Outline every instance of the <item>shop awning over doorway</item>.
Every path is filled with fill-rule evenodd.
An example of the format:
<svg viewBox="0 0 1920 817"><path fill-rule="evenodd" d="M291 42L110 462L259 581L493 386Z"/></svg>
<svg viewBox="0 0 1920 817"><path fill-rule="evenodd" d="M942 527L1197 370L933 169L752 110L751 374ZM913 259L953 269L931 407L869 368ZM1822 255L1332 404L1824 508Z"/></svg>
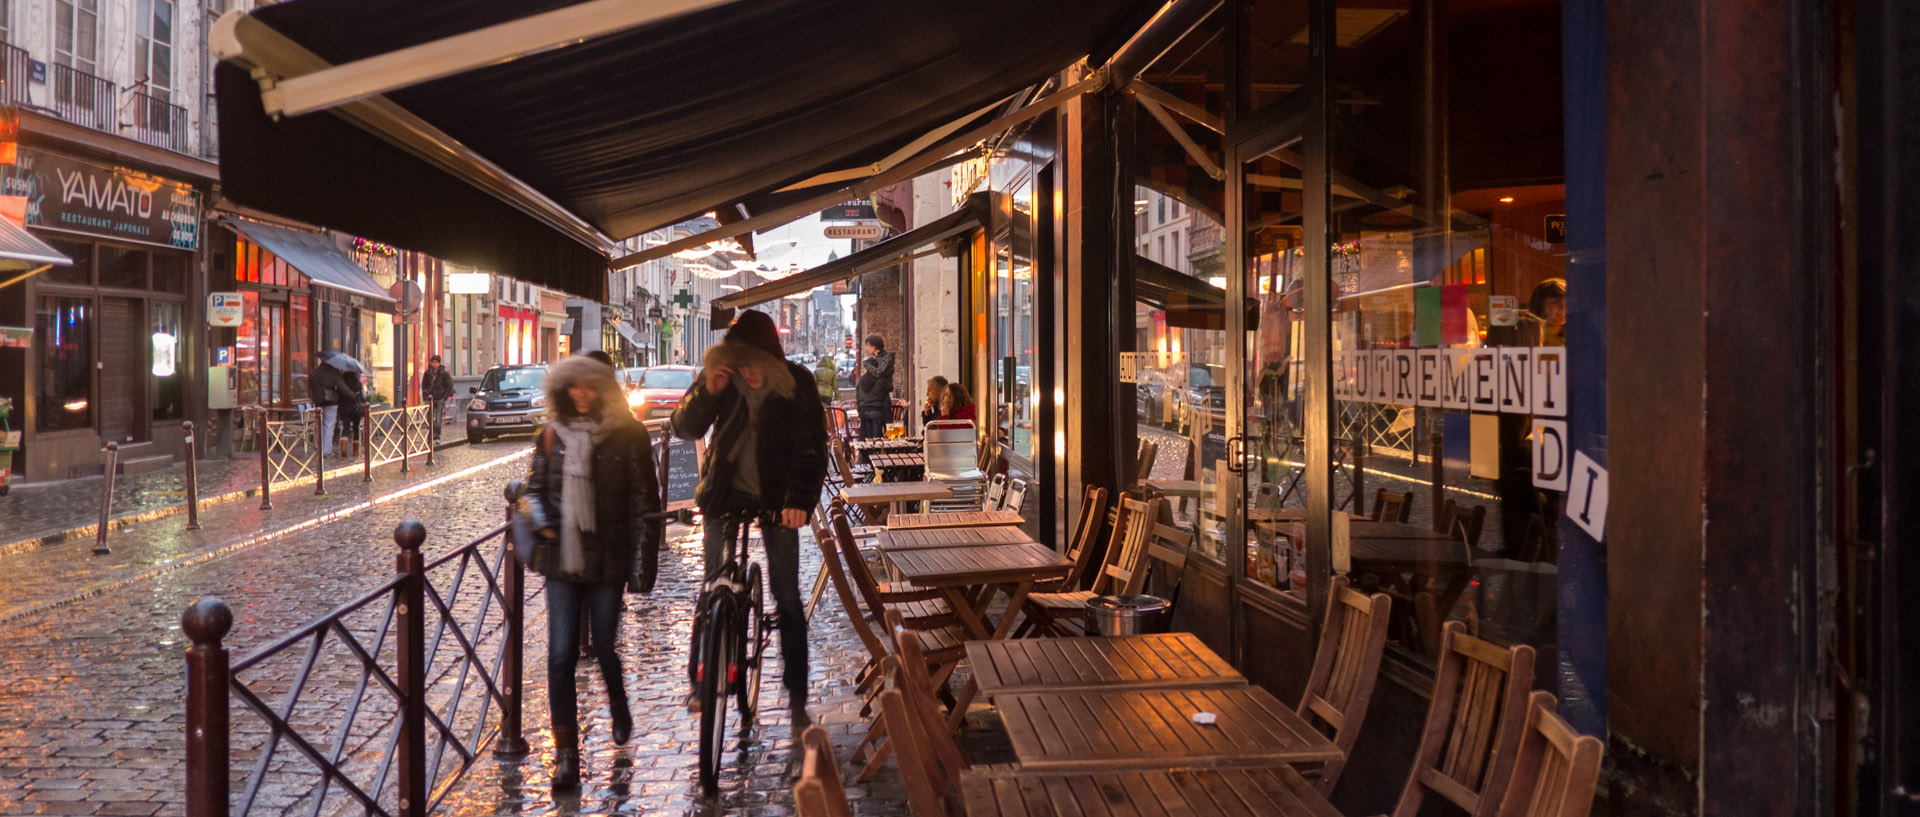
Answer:
<svg viewBox="0 0 1920 817"><path fill-rule="evenodd" d="M223 218L222 222L243 234L251 241L284 260L309 278L314 285L329 287L361 298L359 305L370 310L389 313L394 312L394 303L386 288L382 286L325 235L294 230L239 219Z"/></svg>
<svg viewBox="0 0 1920 817"><path fill-rule="evenodd" d="M635 348L651 348L651 344L642 337L633 326L623 321L614 321L613 326L620 336Z"/></svg>
<svg viewBox="0 0 1920 817"><path fill-rule="evenodd" d="M380 0L297 0L224 16L215 30L223 193L239 203L598 299L603 299L611 243L706 213L755 208L754 201L793 207L947 159L976 130L1014 115L1033 89L1084 57L1103 65L1163 6L1155 0L732 0L462 0L409 4ZM610 30L534 47L551 14ZM1070 97L1098 85L1090 80L1055 94Z"/></svg>
<svg viewBox="0 0 1920 817"><path fill-rule="evenodd" d="M7 218L0 218L0 272L20 270L49 265L70 266L73 260L51 247L32 234L24 227Z"/></svg>
<svg viewBox="0 0 1920 817"><path fill-rule="evenodd" d="M987 222L988 194L976 193L958 210L920 227L890 238L846 256L796 274L714 299L711 305L713 327L730 325L736 310L853 278L894 265L933 244L979 228Z"/></svg>

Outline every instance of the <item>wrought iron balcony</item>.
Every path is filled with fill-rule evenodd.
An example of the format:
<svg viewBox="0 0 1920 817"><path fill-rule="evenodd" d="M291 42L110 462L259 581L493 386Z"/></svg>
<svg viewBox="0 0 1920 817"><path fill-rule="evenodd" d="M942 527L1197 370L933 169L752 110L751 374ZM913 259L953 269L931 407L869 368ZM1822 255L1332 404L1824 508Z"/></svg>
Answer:
<svg viewBox="0 0 1920 817"><path fill-rule="evenodd" d="M116 98L115 85L110 81L70 66L54 63L47 66L52 92L52 107L57 115L70 122L109 133L114 132L114 103Z"/></svg>
<svg viewBox="0 0 1920 817"><path fill-rule="evenodd" d="M187 110L181 106L175 105L145 92L133 92L122 108L122 126L131 130L132 137L146 144L184 153L188 151L189 140Z"/></svg>
<svg viewBox="0 0 1920 817"><path fill-rule="evenodd" d="M30 104L29 88L32 60L30 54L26 50L10 44L0 43L0 104L18 106Z"/></svg>

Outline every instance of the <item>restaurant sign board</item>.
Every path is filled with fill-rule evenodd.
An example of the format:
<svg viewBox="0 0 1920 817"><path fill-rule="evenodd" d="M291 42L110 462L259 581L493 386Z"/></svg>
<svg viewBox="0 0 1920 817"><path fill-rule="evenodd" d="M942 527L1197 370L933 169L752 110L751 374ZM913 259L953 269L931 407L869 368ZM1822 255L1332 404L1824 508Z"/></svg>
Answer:
<svg viewBox="0 0 1920 817"><path fill-rule="evenodd" d="M870 199L859 199L834 205L820 211L819 218L823 221L873 221L877 218L874 206Z"/></svg>
<svg viewBox="0 0 1920 817"><path fill-rule="evenodd" d="M22 148L18 152L17 164L6 174L0 194L26 197L26 224L31 227L73 232L103 238L192 251L198 248L200 209L199 193L187 184L125 167L114 167L66 156Z"/></svg>

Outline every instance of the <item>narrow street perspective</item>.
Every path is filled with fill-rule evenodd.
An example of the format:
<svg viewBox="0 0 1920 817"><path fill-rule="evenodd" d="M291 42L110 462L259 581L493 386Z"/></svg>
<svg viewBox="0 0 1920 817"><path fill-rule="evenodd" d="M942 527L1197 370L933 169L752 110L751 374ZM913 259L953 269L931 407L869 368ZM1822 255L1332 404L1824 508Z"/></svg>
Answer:
<svg viewBox="0 0 1920 817"><path fill-rule="evenodd" d="M1920 231L1920 1L1856 0L0 0L0 816L401 817L611 814L723 817L1920 817L1920 451L1919 287L1905 287Z"/></svg>

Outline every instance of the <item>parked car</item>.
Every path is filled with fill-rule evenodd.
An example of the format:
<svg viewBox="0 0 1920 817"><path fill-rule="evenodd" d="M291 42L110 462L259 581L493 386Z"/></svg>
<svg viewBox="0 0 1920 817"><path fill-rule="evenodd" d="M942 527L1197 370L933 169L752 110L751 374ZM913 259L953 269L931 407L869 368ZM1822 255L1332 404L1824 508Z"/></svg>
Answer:
<svg viewBox="0 0 1920 817"><path fill-rule="evenodd" d="M697 371L693 366L663 365L646 368L627 394L627 400L636 418L644 421L669 417L689 387L693 384Z"/></svg>
<svg viewBox="0 0 1920 817"><path fill-rule="evenodd" d="M486 372L480 386L468 389L472 396L468 404L467 435L470 443L479 443L489 437L509 433L537 432L545 421L546 410L543 386L548 367L542 364L493 367Z"/></svg>
<svg viewBox="0 0 1920 817"><path fill-rule="evenodd" d="M1214 378L1211 370L1215 367L1200 365L1189 365L1188 385L1184 393L1180 422L1180 430L1183 435L1190 435L1200 414L1204 412L1211 415L1211 424L1215 427L1223 427L1225 418L1226 402L1225 387Z"/></svg>
<svg viewBox="0 0 1920 817"><path fill-rule="evenodd" d="M1167 377L1163 372L1153 369L1144 369L1136 375L1136 409L1137 417L1141 424L1159 426L1165 426L1168 413L1165 403L1167 392Z"/></svg>
<svg viewBox="0 0 1920 817"><path fill-rule="evenodd" d="M629 367L616 370L616 378L623 387L629 389L636 388L644 372L646 367Z"/></svg>

